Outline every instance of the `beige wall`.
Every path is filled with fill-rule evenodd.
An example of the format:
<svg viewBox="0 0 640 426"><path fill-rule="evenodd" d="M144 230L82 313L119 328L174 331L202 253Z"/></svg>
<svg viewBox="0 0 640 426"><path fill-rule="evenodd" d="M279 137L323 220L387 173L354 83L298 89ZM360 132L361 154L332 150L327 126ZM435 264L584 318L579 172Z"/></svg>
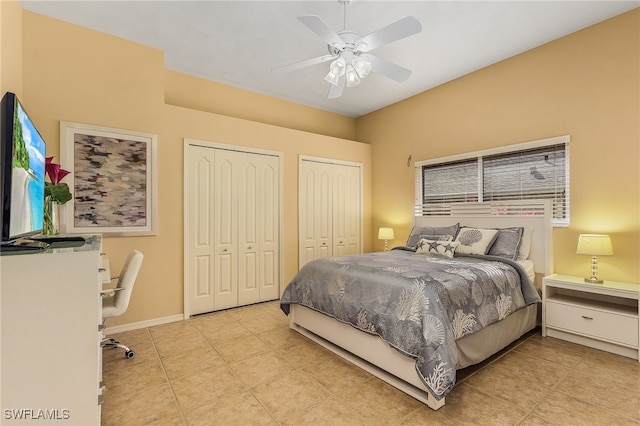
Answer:
<svg viewBox="0 0 640 426"><path fill-rule="evenodd" d="M297 161L300 154L362 162L364 166L364 249L370 250L371 208L371 145L295 129L328 126L337 120L340 124L334 132L343 137L351 137L355 131L355 120L307 108L298 108L292 104L220 85L166 71L160 51L23 10L23 53L24 103L46 141L48 154L59 156L59 121L71 121L158 134L159 231L157 236L116 238L105 238L104 250L112 260L113 267L117 272L129 250L136 248L146 253L128 313L109 323L115 325L172 316L183 313L183 139L188 138L277 151L284 153L284 263L283 280L285 285L298 269L297 216ZM183 96L198 93L216 94L205 102ZM260 104L266 111L248 107L245 118L240 97L246 105ZM165 104L165 88L167 98L180 106ZM227 116L220 113L237 114L240 118ZM227 99L235 99L229 106Z"/></svg>
<svg viewBox="0 0 640 426"><path fill-rule="evenodd" d="M22 94L22 11L19 1L0 1L0 96L4 95L5 92L12 91L20 97Z"/></svg>
<svg viewBox="0 0 640 426"><path fill-rule="evenodd" d="M165 102L170 105L180 106L191 109L210 112L235 117L241 117L248 120L276 125L292 129L353 140L356 132L354 119L333 113L323 111L218 83L196 78L170 70L165 70Z"/></svg>
<svg viewBox="0 0 640 426"><path fill-rule="evenodd" d="M396 245L405 241L411 225L411 207L414 201L414 166L407 167L408 156L416 161L561 135L570 134L571 224L569 228L556 228L554 232L555 272L588 276L590 257L575 255L578 234L583 233L609 233L612 237L615 256L600 258L600 275L608 279L637 282L640 278L640 212L639 208L640 194L640 8L627 13L481 70L386 108L357 119L357 139L372 144L373 166L373 227L392 225L397 229Z"/></svg>

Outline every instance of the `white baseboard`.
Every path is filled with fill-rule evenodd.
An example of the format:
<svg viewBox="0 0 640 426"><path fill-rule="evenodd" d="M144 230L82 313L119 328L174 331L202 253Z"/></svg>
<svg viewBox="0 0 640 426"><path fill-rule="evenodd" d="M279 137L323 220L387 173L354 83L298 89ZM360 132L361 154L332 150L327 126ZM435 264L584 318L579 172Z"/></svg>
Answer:
<svg viewBox="0 0 640 426"><path fill-rule="evenodd" d="M108 327L104 330L104 334L107 335L140 329L179 321L182 321L184 318L183 314L178 314L170 316L143 321L114 326L112 327Z"/></svg>

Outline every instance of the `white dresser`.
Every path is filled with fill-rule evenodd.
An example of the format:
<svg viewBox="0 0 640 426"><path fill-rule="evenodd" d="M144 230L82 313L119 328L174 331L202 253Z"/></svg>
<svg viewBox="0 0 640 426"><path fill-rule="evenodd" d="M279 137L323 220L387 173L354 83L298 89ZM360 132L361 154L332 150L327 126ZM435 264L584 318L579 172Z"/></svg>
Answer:
<svg viewBox="0 0 640 426"><path fill-rule="evenodd" d="M639 360L640 324L640 284L606 281L602 284L585 283L584 278L555 274L543 278L543 312L542 335L554 337L630 357Z"/></svg>
<svg viewBox="0 0 640 426"><path fill-rule="evenodd" d="M89 235L83 247L51 249L38 254L0 255L0 416L2 425L29 424L100 425L102 351L100 347L101 305L101 236Z"/></svg>

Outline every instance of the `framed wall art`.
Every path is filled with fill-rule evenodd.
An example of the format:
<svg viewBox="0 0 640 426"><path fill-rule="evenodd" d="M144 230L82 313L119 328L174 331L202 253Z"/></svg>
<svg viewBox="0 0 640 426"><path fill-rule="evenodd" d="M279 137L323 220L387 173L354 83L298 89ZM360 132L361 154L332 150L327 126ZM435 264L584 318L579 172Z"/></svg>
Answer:
<svg viewBox="0 0 640 426"><path fill-rule="evenodd" d="M61 211L61 228L64 233L99 233L111 236L155 235L157 220L157 167L156 163L157 135L84 124L67 122L62 121L60 127L60 155L62 166L71 172L72 183L69 184L73 197L71 201L63 205Z"/></svg>

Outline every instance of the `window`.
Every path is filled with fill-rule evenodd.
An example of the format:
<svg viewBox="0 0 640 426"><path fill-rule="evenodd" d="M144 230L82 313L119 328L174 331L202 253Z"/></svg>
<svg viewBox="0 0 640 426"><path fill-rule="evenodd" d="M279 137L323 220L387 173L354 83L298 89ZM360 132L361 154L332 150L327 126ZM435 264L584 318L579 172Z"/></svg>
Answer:
<svg viewBox="0 0 640 426"><path fill-rule="evenodd" d="M553 199L554 226L569 226L569 135L501 148L431 160L416 163L416 202L422 204L514 200Z"/></svg>
<svg viewBox="0 0 640 426"><path fill-rule="evenodd" d="M478 201L479 192L478 187L478 159L471 159L460 161L430 165L426 165L422 167L422 200L423 204L432 203L442 203Z"/></svg>

